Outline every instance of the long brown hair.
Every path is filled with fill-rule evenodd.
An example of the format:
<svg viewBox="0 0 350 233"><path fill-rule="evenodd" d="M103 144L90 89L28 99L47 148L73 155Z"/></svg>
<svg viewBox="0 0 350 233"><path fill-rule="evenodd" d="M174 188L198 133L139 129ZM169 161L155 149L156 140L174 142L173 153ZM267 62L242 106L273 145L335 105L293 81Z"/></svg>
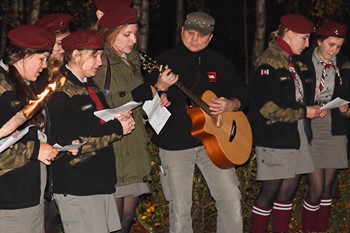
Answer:
<svg viewBox="0 0 350 233"><path fill-rule="evenodd" d="M35 93L31 87L27 84L14 65L18 61L25 58L25 56L30 55L43 53L48 51L39 50L35 50L26 48L27 49L20 48L9 44L9 45L5 53L3 58L3 62L9 67L9 71L8 75L7 80L10 83L14 90L15 95L18 99L20 103L21 109L28 104L30 100L34 100L38 98ZM41 111L39 112L30 119L30 123L34 124L40 127L44 127L45 122L45 118Z"/></svg>
<svg viewBox="0 0 350 233"><path fill-rule="evenodd" d="M129 61L122 57L121 56L121 54L112 46L118 34L119 34L130 24L125 24L112 28L108 28L102 31L102 32L105 36L105 40L107 45L114 51L117 56L120 56L124 62L128 65L133 72L134 74L137 70L136 67L131 63ZM135 48L137 45L138 44L135 44ZM138 39L138 36L137 37Z"/></svg>

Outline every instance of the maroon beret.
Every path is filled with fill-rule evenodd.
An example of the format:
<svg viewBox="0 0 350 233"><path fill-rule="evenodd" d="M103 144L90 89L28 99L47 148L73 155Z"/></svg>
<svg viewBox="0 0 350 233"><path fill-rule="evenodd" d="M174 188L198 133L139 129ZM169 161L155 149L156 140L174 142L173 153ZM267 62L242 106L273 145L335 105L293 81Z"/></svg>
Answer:
<svg viewBox="0 0 350 233"><path fill-rule="evenodd" d="M314 32L314 25L309 19L302 15L298 14L288 14L281 17L280 22L283 26L294 32L301 34L306 34Z"/></svg>
<svg viewBox="0 0 350 233"><path fill-rule="evenodd" d="M49 14L42 17L37 20L34 24L34 25L38 26L43 27L53 32L60 31L67 29L69 27L69 23L72 17L71 16L71 15L63 13L52 13L54 14Z"/></svg>
<svg viewBox="0 0 350 233"><path fill-rule="evenodd" d="M105 13L111 9L115 8L118 6L130 7L132 0L95 0L94 2L97 9Z"/></svg>
<svg viewBox="0 0 350 233"><path fill-rule="evenodd" d="M80 50L85 49L99 50L103 49L104 45L104 35L100 32L93 30L80 30L75 32L74 32L62 39L62 46L65 51L73 50L76 49Z"/></svg>
<svg viewBox="0 0 350 233"><path fill-rule="evenodd" d="M136 9L129 7L124 7L117 10L119 11L116 12L112 10L107 11L101 18L99 21L99 26L101 29L112 28L122 25L127 24L137 23L138 19L138 14Z"/></svg>
<svg viewBox="0 0 350 233"><path fill-rule="evenodd" d="M332 21L330 21L323 24L316 29L315 34L319 36L327 36L325 37L332 36L341 37L345 37L347 32L347 28L346 25L343 24L338 22Z"/></svg>
<svg viewBox="0 0 350 233"><path fill-rule="evenodd" d="M40 50L51 51L54 45L55 41L55 34L50 31L44 28L32 25L22 25L10 31L7 35L8 38L11 44L21 48L26 48Z"/></svg>

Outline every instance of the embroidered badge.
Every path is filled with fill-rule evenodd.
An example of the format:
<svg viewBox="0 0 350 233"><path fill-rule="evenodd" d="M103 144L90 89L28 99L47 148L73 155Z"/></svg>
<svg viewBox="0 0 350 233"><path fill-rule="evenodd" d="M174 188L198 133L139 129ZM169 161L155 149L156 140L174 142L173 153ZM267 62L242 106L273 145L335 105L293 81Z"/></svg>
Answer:
<svg viewBox="0 0 350 233"><path fill-rule="evenodd" d="M260 75L269 75L269 69L261 69L260 71Z"/></svg>
<svg viewBox="0 0 350 233"><path fill-rule="evenodd" d="M93 108L93 105L91 104L86 104L88 105L83 105L81 108L82 111L85 111Z"/></svg>
<svg viewBox="0 0 350 233"><path fill-rule="evenodd" d="M289 80L291 79L287 76L282 76L281 78L280 76L280 81L284 81Z"/></svg>
<svg viewBox="0 0 350 233"><path fill-rule="evenodd" d="M11 106L14 107L15 107L20 105L20 101L15 100L11 102Z"/></svg>
<svg viewBox="0 0 350 233"><path fill-rule="evenodd" d="M207 72L209 82L217 82L216 73L217 72Z"/></svg>

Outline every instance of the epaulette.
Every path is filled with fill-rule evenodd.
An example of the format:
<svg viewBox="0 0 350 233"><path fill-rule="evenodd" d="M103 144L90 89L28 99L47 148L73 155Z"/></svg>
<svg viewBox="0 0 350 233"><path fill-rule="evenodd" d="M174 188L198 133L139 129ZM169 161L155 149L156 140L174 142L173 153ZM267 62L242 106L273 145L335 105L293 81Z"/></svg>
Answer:
<svg viewBox="0 0 350 233"><path fill-rule="evenodd" d="M1 95L6 92L9 91L13 90L12 86L9 84L7 80L6 80L4 75L0 73L0 95Z"/></svg>
<svg viewBox="0 0 350 233"><path fill-rule="evenodd" d="M60 91L61 91L65 93L70 97L77 95L83 95L87 93L86 89L78 86L74 84L68 80L67 79L64 85L57 90Z"/></svg>
<svg viewBox="0 0 350 233"><path fill-rule="evenodd" d="M304 72L310 70L307 65L306 66L303 62L302 63L299 59L296 63L298 67L299 67L301 72Z"/></svg>
<svg viewBox="0 0 350 233"><path fill-rule="evenodd" d="M271 66L276 69L285 68L289 67L288 66L288 63L287 54L284 54L285 52L281 50L278 46L272 43L271 42L269 46L257 60L255 64L255 67L259 67L260 65L267 64Z"/></svg>
<svg viewBox="0 0 350 233"><path fill-rule="evenodd" d="M350 61L346 61L340 68L341 69L350 69Z"/></svg>

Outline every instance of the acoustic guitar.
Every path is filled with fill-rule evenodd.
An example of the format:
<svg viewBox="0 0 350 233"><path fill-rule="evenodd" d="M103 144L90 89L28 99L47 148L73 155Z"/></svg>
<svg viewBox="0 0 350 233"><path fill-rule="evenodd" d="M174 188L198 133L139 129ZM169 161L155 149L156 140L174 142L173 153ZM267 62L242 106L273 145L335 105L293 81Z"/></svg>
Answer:
<svg viewBox="0 0 350 233"><path fill-rule="evenodd" d="M197 96L178 80L174 85L175 85L196 104L194 107L188 109L187 112L192 121L192 136L201 140L210 158L215 165L220 168L225 169L244 164L249 159L252 148L252 134L249 122L244 113L240 111L232 112L234 111L225 112L217 116L211 115L208 104L211 100L218 97L210 90L205 91L201 97ZM149 72L156 70L160 72L165 71L164 66L159 64L144 53L139 51L141 67Z"/></svg>

